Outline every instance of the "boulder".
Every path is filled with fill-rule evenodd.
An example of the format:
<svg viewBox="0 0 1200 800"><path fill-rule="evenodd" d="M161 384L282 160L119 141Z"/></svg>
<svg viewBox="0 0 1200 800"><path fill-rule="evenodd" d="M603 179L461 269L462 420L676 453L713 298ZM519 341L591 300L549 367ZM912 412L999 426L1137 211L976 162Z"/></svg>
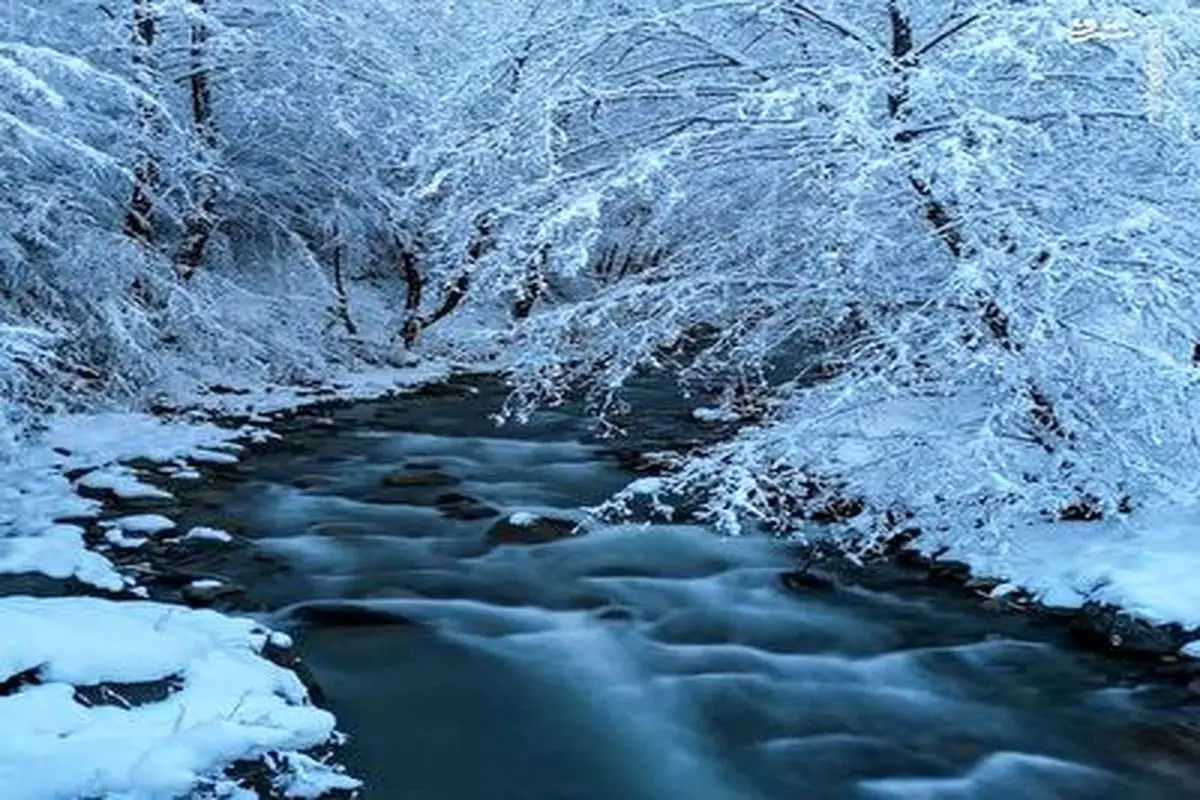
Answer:
<svg viewBox="0 0 1200 800"><path fill-rule="evenodd" d="M1156 626L1133 617L1110 606L1092 602L1084 605L1074 616L1071 623L1071 634L1080 645L1112 655L1149 659L1158 659L1174 656L1183 644L1181 632L1169 626Z"/></svg>
<svg viewBox="0 0 1200 800"><path fill-rule="evenodd" d="M190 607L205 607L210 606L221 599L245 594L245 589L237 584L224 582L219 580L198 580L185 585L180 591L181 597Z"/></svg>
<svg viewBox="0 0 1200 800"><path fill-rule="evenodd" d="M573 520L520 514L515 514L496 522L489 530L486 536L489 542L499 545L509 544L532 545L548 543L571 537L576 534L579 524Z"/></svg>

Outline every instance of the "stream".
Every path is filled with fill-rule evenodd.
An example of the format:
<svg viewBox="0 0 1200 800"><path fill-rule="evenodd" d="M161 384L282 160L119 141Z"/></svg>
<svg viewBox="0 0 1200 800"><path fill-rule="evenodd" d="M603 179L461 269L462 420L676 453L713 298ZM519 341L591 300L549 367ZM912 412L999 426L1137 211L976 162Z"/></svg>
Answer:
<svg viewBox="0 0 1200 800"><path fill-rule="evenodd" d="M504 395L488 386L468 397L429 396L356 404L288 432L283 445L248 457L217 503L280 568L253 578L253 594L273 612L270 623L289 630L351 739L343 755L372 800L778 800L785 798L1200 798L1196 751L1164 732L1188 710L1155 701L1155 687L1129 686L1112 664L1074 648L1062 632L945 592L851 588L805 593L785 589L778 576L796 563L787 543L765 537L722 538L698 525L585 525L576 535L542 529L546 520L585 521L580 507L598 502L631 479L573 409L541 412L527 426L498 428L489 419ZM636 447L651 446L689 429L684 409L649 398Z"/></svg>

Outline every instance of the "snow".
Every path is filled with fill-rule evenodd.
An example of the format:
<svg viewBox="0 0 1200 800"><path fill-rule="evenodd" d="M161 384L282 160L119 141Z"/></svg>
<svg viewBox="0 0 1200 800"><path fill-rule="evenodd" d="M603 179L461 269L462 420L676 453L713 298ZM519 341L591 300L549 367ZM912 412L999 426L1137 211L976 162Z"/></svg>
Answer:
<svg viewBox="0 0 1200 800"><path fill-rule="evenodd" d="M149 414L124 412L105 412L89 414L59 415L50 418L40 443L48 449L58 448L71 454L61 457L64 466L110 465L120 461L143 459L163 463L227 456L215 453L213 449L229 445L242 431L221 427L211 422L194 423L164 420Z"/></svg>
<svg viewBox="0 0 1200 800"><path fill-rule="evenodd" d="M718 407L698 407L692 411L692 417L698 421L710 423L735 422L740 420L741 416L732 410Z"/></svg>
<svg viewBox="0 0 1200 800"><path fill-rule="evenodd" d="M140 480L134 470L123 465L117 464L90 471L76 481L79 486L95 490L109 490L120 499L169 499L173 496L168 492Z"/></svg>
<svg viewBox="0 0 1200 800"><path fill-rule="evenodd" d="M54 797L117 796L168 798L182 795L207 778L214 778L234 759L307 748L327 741L333 733L333 715L310 705L306 691L294 674L263 659L259 654L265 635L253 621L147 602L118 602L84 598L39 599L16 597L0 599L0 681L35 668L42 682L0 699L0 796L10 800L41 800ZM163 700L136 707L88 706L74 698L74 687L106 682L125 683L157 681L176 675L182 682L181 689ZM312 780L349 781L310 758L302 763L313 772Z"/></svg>
<svg viewBox="0 0 1200 800"><path fill-rule="evenodd" d="M1190 642L1181 649L1181 654L1189 658L1200 659L1200 640L1196 640L1191 642Z"/></svg>
<svg viewBox="0 0 1200 800"><path fill-rule="evenodd" d="M276 785L287 797L299 800L315 800L330 790L352 790L361 786L360 782L345 775L332 772L327 765L301 753L291 753L282 757L283 777Z"/></svg>
<svg viewBox="0 0 1200 800"><path fill-rule="evenodd" d="M106 558L85 549L82 529L72 525L58 524L47 527L37 537L0 538L0 574L14 574L40 572L56 579L75 578L83 582L112 591L120 590L125 583Z"/></svg>
<svg viewBox="0 0 1200 800"><path fill-rule="evenodd" d="M294 643L291 637L285 633L276 631L271 633L269 636L269 641L275 646L286 649L293 647Z"/></svg>
<svg viewBox="0 0 1200 800"><path fill-rule="evenodd" d="M509 515L508 520L511 524L523 527L527 527L535 524L540 517L535 513L521 511L523 512L515 512Z"/></svg>
<svg viewBox="0 0 1200 800"><path fill-rule="evenodd" d="M211 579L200 579L190 582L189 587L197 589L211 589L221 587L225 585L222 581Z"/></svg>
<svg viewBox="0 0 1200 800"><path fill-rule="evenodd" d="M316 797L329 789L357 787L358 781L297 751L330 741L335 732L333 715L311 706L296 676L258 656L266 642L285 649L293 644L287 635L263 630L253 622L204 611L138 601L115 602L88 598L46 599L0 597L0 681L35 667L42 682L0 699L0 799L9 800L80 797L174 798L208 785L214 797L252 797L221 776L221 770L236 760L265 756L277 767L281 789L296 797ZM263 389L228 409L231 397L204 398L204 410L188 419L163 419L140 413L105 412L47 417L40 435L23 443L10 462L0 461L0 574L38 573L144 597L147 591L100 554L87 549L80 521L96 519L103 505L79 495L76 488L110 491L120 499L166 499L172 495L141 480L125 462L137 459L156 463L155 472L171 479L199 479L198 463L235 463L244 442L267 442L278 435L259 426L223 427L202 417L259 405L253 419L268 423L265 413L304 406L307 396L299 391ZM74 699L74 686L159 680L180 676L184 687L167 699L135 708L87 707ZM376 371L342 384L335 396L365 398L409 388L445 374L445 365L402 371ZM160 514L135 514L100 522L109 544L135 548L176 528L174 521ZM181 538L228 543L233 535L215 528L193 527ZM201 580L192 585L202 588L217 582ZM80 474L74 486L64 473Z"/></svg>
<svg viewBox="0 0 1200 800"><path fill-rule="evenodd" d="M112 526L129 533L139 533L147 535L155 535L175 528L175 523L170 519L164 516L156 514L141 514L120 517L101 523L107 526Z"/></svg>
<svg viewBox="0 0 1200 800"><path fill-rule="evenodd" d="M233 540L233 536L226 531L201 526L193 528L183 537L184 539L201 540L220 542L229 542Z"/></svg>
<svg viewBox="0 0 1200 800"><path fill-rule="evenodd" d="M923 537L916 542L928 553L946 546L945 558L966 562L976 575L1001 579L1014 586L1005 587L1006 593L1019 586L1047 605L1074 608L1090 601L1116 605L1128 613L1155 624L1177 623L1188 628L1200 628L1200 509L1200 504L1141 510L1123 518L1090 522L1038 522L1010 531L995 539L965 536Z"/></svg>
<svg viewBox="0 0 1200 800"><path fill-rule="evenodd" d="M120 529L113 529L105 532L104 537L106 541L116 547L126 549L135 549L144 545L148 541L144 538L126 536Z"/></svg>

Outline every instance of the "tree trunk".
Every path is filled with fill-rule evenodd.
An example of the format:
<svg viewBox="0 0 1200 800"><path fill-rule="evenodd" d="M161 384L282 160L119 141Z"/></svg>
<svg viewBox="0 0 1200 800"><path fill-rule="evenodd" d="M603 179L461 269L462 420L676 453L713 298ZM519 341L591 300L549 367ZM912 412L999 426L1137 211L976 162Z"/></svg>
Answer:
<svg viewBox="0 0 1200 800"><path fill-rule="evenodd" d="M134 182L131 199L124 221L124 232L147 248L153 245L154 237L153 210L160 172L156 146L160 125L158 110L153 98L155 93L155 67L153 51L157 30L157 19L152 0L133 0L132 35L131 57L135 84L141 92L137 101L141 150L134 171Z"/></svg>
<svg viewBox="0 0 1200 800"><path fill-rule="evenodd" d="M335 322L340 322L350 337L357 337L359 332L350 314L349 305L349 300L344 277L343 256L344 247L339 237L335 236L336 240L334 245L333 258L333 273L335 288L335 301L332 310Z"/></svg>
<svg viewBox="0 0 1200 800"><path fill-rule="evenodd" d="M919 50L915 47L909 16L899 8L899 0L889 0L888 5L891 33L891 55L894 78L888 97L889 117L899 125L907 116L910 95L907 83L907 73L917 66L920 55L941 41L974 21L976 17L966 19ZM958 217L951 205L938 198L932 187L919 176L916 160L912 159L909 183L921 203L924 216L948 252L956 259L969 258L977 253L963 231ZM1029 434L1047 452L1054 452L1075 437L1062 422L1050 396L1036 383L1031 382L1027 390L1030 407ZM1019 352L1022 346L1012 337L1008 314L993 296L980 288L976 297L981 320L995 343L1007 351ZM899 127L894 140L902 148L915 138Z"/></svg>
<svg viewBox="0 0 1200 800"><path fill-rule="evenodd" d="M180 276L187 281L203 263L206 246L216 223L217 182L212 167L212 159L219 145L213 116L210 77L209 50L210 30L207 20L209 0L190 0L195 9L190 35L191 73L189 77L193 127L198 147L201 170L196 182L194 204L187 217L184 240L174 259Z"/></svg>
<svg viewBox="0 0 1200 800"><path fill-rule="evenodd" d="M549 254L549 245L541 245L527 263L524 285L512 311L513 318L518 321L528 318L545 287L545 267Z"/></svg>
<svg viewBox="0 0 1200 800"><path fill-rule="evenodd" d="M495 247L492 216L486 213L476 219L474 233L467 247L467 262L456 277L443 284L441 297L437 306L430 314L422 316L418 314L422 288L422 281L411 260L403 255L401 265L408 287L406 319L402 333L403 340L407 349L412 347L422 331L454 312L465 299L471 286L473 270L477 263Z"/></svg>

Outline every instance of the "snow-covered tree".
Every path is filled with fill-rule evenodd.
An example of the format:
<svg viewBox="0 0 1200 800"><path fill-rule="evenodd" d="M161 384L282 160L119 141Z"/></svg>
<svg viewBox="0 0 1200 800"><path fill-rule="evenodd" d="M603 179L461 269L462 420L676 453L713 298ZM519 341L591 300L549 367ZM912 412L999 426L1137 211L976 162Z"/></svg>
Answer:
<svg viewBox="0 0 1200 800"><path fill-rule="evenodd" d="M692 331L684 375L698 382L745 388L757 384L773 409L761 424L684 466L675 485L707 492L711 514L732 529L748 514L780 521L793 514L865 510L858 523L999 528L1040 513L1087 517L1195 490L1199 451L1195 441L1196 240L1196 55L1200 21L1184 2L1160 2L1134 10L1118 3L879 2L855 5L801 2L684 4L640 15L590 52L562 106L562 180L587 184L576 196L589 215L584 235L590 267L604 267L615 247L623 264L617 281L607 266L591 277L588 292L552 307L525 329L519 357L529 396L552 396L564 380L586 380L604 394L640 367L661 362ZM552 286L574 273L549 275Z"/></svg>
<svg viewBox="0 0 1200 800"><path fill-rule="evenodd" d="M1001 529L1034 514L1092 517L1194 491L1199 467L1195 440L1196 126L1200 21L1184 0L1151 0L1135 9L1110 0L868 0L625 0L397 2L393 0L122 0L13 0L0 8L0 316L6 353L36 352L55 380L37 380L26 356L4 360L6 387L59 386L38 402L80 397L79 388L133 396L216 375L276 378L407 348L506 364L517 386L517 411L583 386L610 411L623 383L642 369L664 368L757 420L738 437L682 465L675 488L706 493L711 515L732 529L747 517L850 516L863 529L892 523Z"/></svg>

